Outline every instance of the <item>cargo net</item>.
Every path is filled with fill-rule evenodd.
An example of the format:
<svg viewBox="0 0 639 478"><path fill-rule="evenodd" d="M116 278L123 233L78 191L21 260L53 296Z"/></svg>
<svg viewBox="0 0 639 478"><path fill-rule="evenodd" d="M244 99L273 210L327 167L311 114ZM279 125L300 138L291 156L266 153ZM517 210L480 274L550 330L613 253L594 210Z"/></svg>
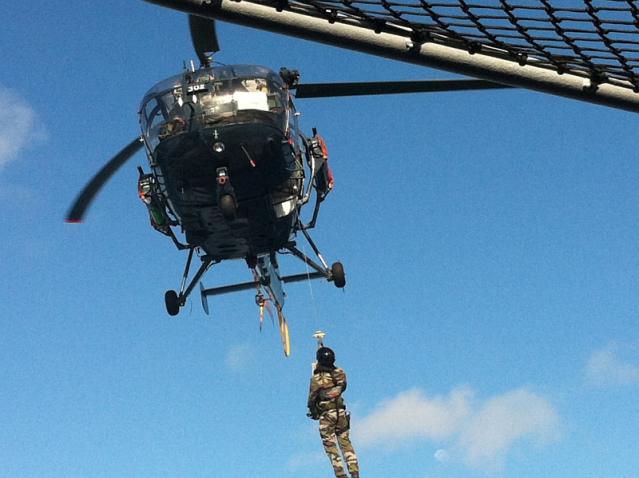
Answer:
<svg viewBox="0 0 639 478"><path fill-rule="evenodd" d="M377 0L254 0L254 2L324 18L331 22L344 22L405 36L416 43L433 42L491 56L510 59L523 65L527 64L587 78L595 84L610 83L639 92L639 81L637 69L639 65L639 0L507 0L441 1L433 2L418 0L393 1Z"/></svg>

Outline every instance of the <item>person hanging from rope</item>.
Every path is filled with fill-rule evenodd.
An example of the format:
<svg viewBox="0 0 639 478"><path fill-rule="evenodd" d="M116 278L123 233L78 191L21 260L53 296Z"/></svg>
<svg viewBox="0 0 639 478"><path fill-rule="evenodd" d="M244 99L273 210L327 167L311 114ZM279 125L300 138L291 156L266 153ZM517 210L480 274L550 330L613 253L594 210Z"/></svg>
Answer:
<svg viewBox="0 0 639 478"><path fill-rule="evenodd" d="M339 450L340 448L351 478L359 478L359 469L358 460L349 437L350 423L350 413L346 411L346 407L342 395L348 385L345 372L340 368L334 367L335 355L332 349L322 345L316 352L317 364L314 369L310 384L310 389L307 403L309 410L308 416L315 420L319 420L319 431L325 451L330 460L337 478L348 478L343 465Z"/></svg>

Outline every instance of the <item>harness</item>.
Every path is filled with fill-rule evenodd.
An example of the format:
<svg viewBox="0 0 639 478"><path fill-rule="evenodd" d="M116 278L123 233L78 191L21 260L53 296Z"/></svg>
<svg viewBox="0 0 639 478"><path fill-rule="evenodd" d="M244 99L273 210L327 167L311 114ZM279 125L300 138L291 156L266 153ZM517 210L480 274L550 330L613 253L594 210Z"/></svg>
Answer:
<svg viewBox="0 0 639 478"><path fill-rule="evenodd" d="M335 370L328 370L325 368L318 367L314 372L314 374L328 373L331 379L332 385L331 387L323 387L315 397L313 409L311 411L312 418L318 419L325 412L334 409L337 411L337 418L339 421L340 411L346 409L342 396L343 391L347 388L345 383L344 387L336 397L327 400L322 397L324 391L334 388L339 386L336 376ZM320 406L320 402L327 403L325 402L331 403L332 401L333 406L328 408L325 406Z"/></svg>

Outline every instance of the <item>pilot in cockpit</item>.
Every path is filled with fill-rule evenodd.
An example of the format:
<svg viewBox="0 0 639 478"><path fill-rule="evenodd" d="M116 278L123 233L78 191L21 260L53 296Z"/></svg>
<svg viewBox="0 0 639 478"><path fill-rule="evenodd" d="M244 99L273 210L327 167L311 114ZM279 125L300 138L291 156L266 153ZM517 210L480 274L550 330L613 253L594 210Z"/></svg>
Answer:
<svg viewBox="0 0 639 478"><path fill-rule="evenodd" d="M255 78L253 79L248 79L242 80L242 84L245 89L244 91L253 92L260 92L268 94L269 90L268 89L267 80L259 78Z"/></svg>
<svg viewBox="0 0 639 478"><path fill-rule="evenodd" d="M174 91L173 96L173 104L166 117L166 121L162 126L158 135L158 137L161 141L169 137L176 135L186 130L186 122L184 109L184 105L179 100L179 96Z"/></svg>

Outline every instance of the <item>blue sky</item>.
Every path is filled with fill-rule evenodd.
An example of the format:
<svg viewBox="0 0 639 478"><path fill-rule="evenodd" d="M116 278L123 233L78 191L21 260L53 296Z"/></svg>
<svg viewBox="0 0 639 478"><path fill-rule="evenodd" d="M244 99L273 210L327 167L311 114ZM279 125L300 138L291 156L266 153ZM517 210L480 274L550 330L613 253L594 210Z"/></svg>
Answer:
<svg viewBox="0 0 639 478"><path fill-rule="evenodd" d="M146 163L141 155L126 165L102 192L82 226L63 224L64 213L79 190L104 162L139 133L136 114L140 98L153 84L180 71L183 60L193 59L185 16L139 1L50 3L40 0L5 5L0 32L0 194L3 228L0 253L0 477L323 477L332 475L315 427L304 415L315 329L323 328L350 380L346 398L353 414L353 437L364 477L632 477L639 466L637 439L639 374L639 167L636 150L636 115L527 91L499 91L297 101L305 132L316 126L328 142L337 187L325 204L314 237L328 261L343 261L349 282L343 292L324 282L290 284L286 309L292 334L293 357L282 357L276 326L258 330L258 315L251 292L210 299L212 316L205 316L195 295L175 319L165 315L163 293L178 287L186 256L148 226L147 212L136 197L137 165ZM449 74L221 23L219 62L298 68L307 82L436 78ZM250 278L244 264L238 261L214 268L203 280L208 287ZM302 265L285 259L281 268L287 273L304 272Z"/></svg>

